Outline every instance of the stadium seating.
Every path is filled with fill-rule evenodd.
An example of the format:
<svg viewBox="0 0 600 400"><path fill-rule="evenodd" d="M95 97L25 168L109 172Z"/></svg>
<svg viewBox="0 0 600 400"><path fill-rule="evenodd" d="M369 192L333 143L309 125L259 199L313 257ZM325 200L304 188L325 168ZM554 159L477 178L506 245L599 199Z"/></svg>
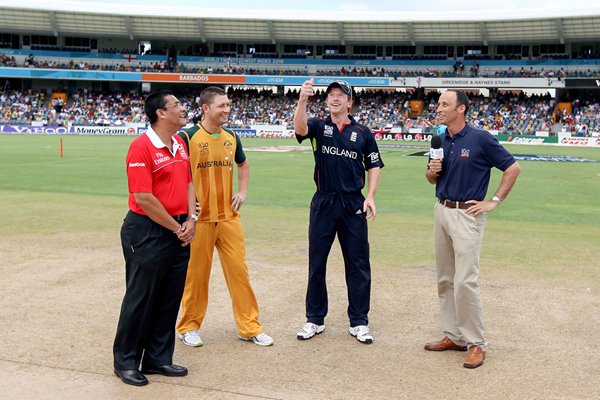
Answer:
<svg viewBox="0 0 600 400"><path fill-rule="evenodd" d="M8 90L0 93L0 124L95 125L119 125L130 123L144 122L142 93L123 92L92 92L81 90L69 93L67 103L59 107L50 100L50 96L43 91L29 90L24 91ZM472 96L468 119L471 124L490 130L506 131L515 134L534 134L538 131L548 131L553 124L552 116L556 102L549 96L528 96L498 92L493 98ZM411 98L409 93L374 90L359 93L357 98L359 106L353 113L358 120L374 129L389 127L418 127L426 129L425 119L432 120L439 93L431 92L425 97L425 111L411 120L406 119L404 105ZM294 108L297 100L297 93L292 91L280 96L268 90L230 90L229 95L232 100L232 108L229 127L243 127L257 124L292 125ZM600 99L590 98L573 100L573 114L563 116L561 122L565 130L578 134L600 130ZM187 107L190 120L199 120L201 112L195 101L197 93L176 93ZM310 103L309 116L323 116L326 111L324 94L321 90Z"/></svg>
<svg viewBox="0 0 600 400"><path fill-rule="evenodd" d="M295 76L307 74L306 66L301 64L306 55L284 54L282 58L299 59L298 64L272 64L272 58L262 58L266 55L254 55L257 62L250 64L239 61L235 55L229 55L229 61L225 63L213 61L206 61L200 57L187 57L175 64L173 68L167 68L166 58L137 55L130 49L103 49L98 53L92 54L88 51L77 48L57 48L52 51L37 53L32 50L33 62L29 62L27 56L21 55L12 56L14 62L10 64L0 62L0 66L27 67L31 68L150 72L168 72L206 74L210 73L248 75L288 75ZM525 78L537 77L556 78L591 78L600 77L600 64L589 64L589 60L569 60L530 64L521 60L510 61L502 60L504 64L484 63L489 60L481 58L456 63L434 56L422 57L418 59L411 56L403 60L394 57L397 62L386 66L368 65L362 66L348 65L364 56L347 57L337 56L323 56L323 60L338 60L334 63L326 62L316 64L316 71L310 75L325 76L380 77L448 77L465 76ZM227 58L228 54L213 54L214 57ZM461 64L463 68L455 68L456 64Z"/></svg>

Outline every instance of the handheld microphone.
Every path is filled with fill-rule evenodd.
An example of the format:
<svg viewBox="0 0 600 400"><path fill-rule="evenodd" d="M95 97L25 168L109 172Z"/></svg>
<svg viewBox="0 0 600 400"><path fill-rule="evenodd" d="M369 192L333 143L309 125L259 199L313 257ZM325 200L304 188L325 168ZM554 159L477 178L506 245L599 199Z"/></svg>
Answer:
<svg viewBox="0 0 600 400"><path fill-rule="evenodd" d="M441 149L441 137L437 135L433 135L432 139L431 140L431 146L429 154L430 155L430 159L435 160L442 160L444 157L444 151L442 147Z"/></svg>

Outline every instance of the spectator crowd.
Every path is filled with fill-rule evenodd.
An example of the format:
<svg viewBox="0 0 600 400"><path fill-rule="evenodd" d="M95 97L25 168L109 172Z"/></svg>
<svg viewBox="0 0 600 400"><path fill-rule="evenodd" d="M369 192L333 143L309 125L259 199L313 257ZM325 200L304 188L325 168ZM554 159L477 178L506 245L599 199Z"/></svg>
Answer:
<svg viewBox="0 0 600 400"><path fill-rule="evenodd" d="M0 90L0 124L65 126L78 125L109 125L116 126L132 123L144 123L143 94L138 92L96 92L80 89L65 94L68 101L63 101L61 96L53 96L42 90ZM468 123L485 129L517 134L533 135L538 131L549 131L554 123L560 123L563 130L581 135L600 130L600 98L573 99L571 114L564 109L555 114L556 102L550 95L538 96L526 96L522 92L518 93L497 91L489 97L471 96L471 105L468 115ZM439 96L439 92L417 93L380 90L367 90L357 94L357 104L352 114L361 122L374 129L396 127L407 129L414 127L427 128L426 120L430 121L434 119L436 104ZM293 89L282 95L268 90L246 89L229 89L229 95L232 100L232 108L228 126L237 128L263 124L292 126L294 108L299 94ZM197 93L185 92L177 94L187 108L190 121L198 121L201 117ZM318 92L309 105L309 116L323 116L326 112L324 92ZM412 115L410 100L419 99L424 101L424 111L418 115Z"/></svg>

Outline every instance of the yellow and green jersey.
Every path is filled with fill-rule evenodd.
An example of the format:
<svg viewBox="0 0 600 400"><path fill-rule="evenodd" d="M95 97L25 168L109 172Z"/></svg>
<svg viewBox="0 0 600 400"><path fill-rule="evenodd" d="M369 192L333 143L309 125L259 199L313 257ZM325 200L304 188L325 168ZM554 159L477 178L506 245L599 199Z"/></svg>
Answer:
<svg viewBox="0 0 600 400"><path fill-rule="evenodd" d="M200 123L178 133L187 144L194 187L196 195L201 207L199 215L199 221L206 222L217 222L231 219L237 214L232 208L234 163L240 164L247 160L238 136L232 131L221 127L219 134L211 134L204 129Z"/></svg>

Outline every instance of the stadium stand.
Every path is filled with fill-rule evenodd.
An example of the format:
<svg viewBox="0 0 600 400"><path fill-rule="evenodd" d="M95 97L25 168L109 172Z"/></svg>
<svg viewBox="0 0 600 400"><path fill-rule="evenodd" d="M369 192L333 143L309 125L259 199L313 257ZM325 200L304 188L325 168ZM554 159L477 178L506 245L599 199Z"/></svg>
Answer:
<svg viewBox="0 0 600 400"><path fill-rule="evenodd" d="M143 94L127 92L94 92L79 90L68 94L68 101L63 104L57 99L50 99L46 92L33 90L23 91L10 90L0 93L0 124L31 124L32 122L55 126L88 125L107 125L116 126L146 121L143 112ZM549 96L526 96L509 92L497 92L495 97L471 96L472 107L469 113L469 123L485 129L520 134L533 135L538 131L549 131L555 122L560 123L563 129L584 137L588 131L600 129L600 102L598 98L575 99L572 103L573 114L560 115L558 122L553 120L555 101ZM255 125L286 125L292 128L293 113L298 94L292 90L283 95L276 94L269 90L239 90L229 89L229 95L232 100L232 108L229 126L239 128ZM411 98L411 94L378 90L370 90L358 94L359 107L353 112L357 119L374 129L400 125L405 129L417 126L428 132L424 119L431 120L439 94L431 91L424 100L427 105L426 109L414 118L407 118L404 103ZM188 109L189 120L199 120L201 112L197 105L197 93L185 92L177 94ZM320 116L324 114L324 96L322 92L311 102L309 115Z"/></svg>
<svg viewBox="0 0 600 400"><path fill-rule="evenodd" d="M268 75L303 76L307 75L341 77L347 76L360 77L390 77L394 78L423 76L430 77L517 77L577 78L581 77L590 78L600 77L600 64L592 65L574 60L570 67L565 67L564 61L548 60L527 66L523 62L517 61L509 63L495 64L491 61L483 65L477 62L467 63L446 61L442 64L423 66L416 65L409 61L400 61L394 65L379 65L367 66L345 65L343 59L333 59L337 64L318 65L310 74L306 65L281 65L273 68L273 59L268 58L260 59L254 64L243 63L240 59L214 56L228 61L223 62L205 61L199 57L186 57L184 61L176 62L171 68L164 59L158 60L153 57L137 55L133 58L129 52L99 52L92 58L87 54L58 51L52 52L47 51L41 52L31 51L29 55L8 56L0 54L0 66L49 69L137 72L167 72L201 74ZM120 55L120 60L111 56Z"/></svg>
<svg viewBox="0 0 600 400"><path fill-rule="evenodd" d="M373 128L425 128L424 118L431 119L439 88L458 87L470 91L472 98L471 122L487 129L515 134L531 134L560 130L582 135L598 131L598 99L596 78L600 78L600 25L596 24L600 9L556 11L542 10L525 20L519 15L472 12L456 20L430 12L423 16L389 13L330 15L331 21L296 21L281 13L244 11L243 15L208 10L149 7L138 9L126 4L111 5L111 15L105 14L105 5L50 4L35 0L20 4L0 6L0 78L5 78L0 90L2 108L0 117L3 124L120 125L145 121L141 111L142 81L149 88L174 88L186 102L192 119L198 119L195 95L206 83L226 86L233 100L231 126L263 124L289 125L296 95L289 87L297 86L307 77L320 77L321 88L333 79L354 79L352 84L361 91L356 117ZM313 113L323 113L322 97L315 99ZM534 89L542 95L525 96L522 89ZM423 102L423 109L414 107L413 102ZM226 34L222 28L223 20L229 24ZM441 19L446 29L439 29Z"/></svg>

